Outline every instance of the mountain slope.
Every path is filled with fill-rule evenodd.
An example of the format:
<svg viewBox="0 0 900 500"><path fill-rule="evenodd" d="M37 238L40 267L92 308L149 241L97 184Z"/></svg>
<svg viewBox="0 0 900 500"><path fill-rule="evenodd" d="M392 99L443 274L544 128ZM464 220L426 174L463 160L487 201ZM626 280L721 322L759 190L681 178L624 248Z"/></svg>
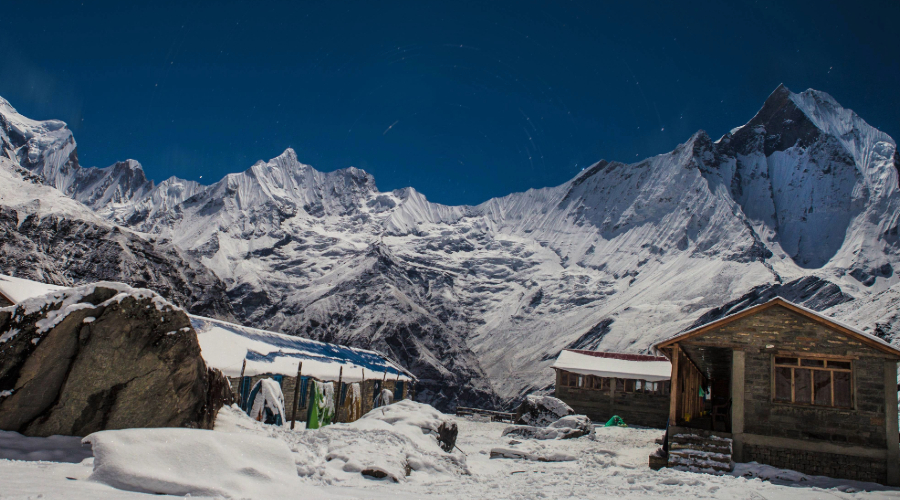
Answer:
<svg viewBox="0 0 900 500"><path fill-rule="evenodd" d="M100 217L170 244L192 262L202 264L224 282L238 319L253 326L384 350L424 379L425 399L446 409L453 404L507 404L526 392L552 383L550 364L560 349L572 347L645 353L655 340L776 293L867 327L867 317L854 315L852 304L889 307L898 279L898 157L895 142L823 93L812 89L797 95L781 86L770 96L754 118L715 141L701 130L671 152L631 164L601 161L559 186L512 194L474 206L452 207L431 203L412 188L380 193L371 175L353 168L324 173L300 163L292 150L206 187L173 178L155 187L132 163L82 174L63 128L47 124L24 143L12 133L7 140L24 166L90 207ZM43 144L57 144L58 154L42 150Z"/></svg>
<svg viewBox="0 0 900 500"><path fill-rule="evenodd" d="M68 197L52 185L45 185L44 172L63 187L67 186L63 173L79 179L89 178L77 163L74 141L62 122L53 121L41 122L26 119L16 114L6 102L0 99L0 192L0 273L68 286L101 280L118 281L153 289L192 312L225 319L233 318L233 309L225 297L226 286L209 269L170 243L141 235L112 223L86 205ZM135 177L144 178L142 170L138 166L131 169ZM108 190L117 191L121 185L109 181ZM34 170L38 175L25 169L20 161Z"/></svg>

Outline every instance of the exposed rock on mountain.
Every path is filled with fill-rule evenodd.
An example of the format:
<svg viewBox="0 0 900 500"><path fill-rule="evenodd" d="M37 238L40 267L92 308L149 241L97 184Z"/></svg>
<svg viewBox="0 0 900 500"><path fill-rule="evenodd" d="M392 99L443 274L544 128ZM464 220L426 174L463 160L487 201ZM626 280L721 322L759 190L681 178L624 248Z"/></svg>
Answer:
<svg viewBox="0 0 900 500"><path fill-rule="evenodd" d="M352 168L323 173L299 162L293 150L207 186L173 178L154 186L133 162L96 170L79 168L70 132L57 121L35 122L1 107L5 154L31 174L90 206L92 217L123 226L179 256L194 269L203 266L224 282L239 321L258 327L387 351L427 382L423 399L444 409L456 402L487 406L498 399L507 404L553 382L549 364L559 350L570 346L643 353L657 340L775 294L857 321L861 328L876 328L845 304L892 303L888 292L900 282L894 271L900 261L900 202L896 143L825 93L811 90L795 95L782 86L776 89L753 119L715 141L701 130L671 152L630 164L600 161L562 185L491 199L480 205L453 207L431 203L412 188L380 193L369 173ZM54 272L49 258L37 272ZM57 212L76 210L57 201ZM892 339L894 327L881 327ZM204 294L184 291L195 300Z"/></svg>
<svg viewBox="0 0 900 500"><path fill-rule="evenodd" d="M208 369L201 356L198 340L185 313L149 290L138 290L115 283L101 283L55 292L0 310L0 429L16 431L30 436L69 435L85 436L98 430L140 427L190 427L211 429L217 412L221 406L232 402L231 391L227 381L220 372Z"/></svg>

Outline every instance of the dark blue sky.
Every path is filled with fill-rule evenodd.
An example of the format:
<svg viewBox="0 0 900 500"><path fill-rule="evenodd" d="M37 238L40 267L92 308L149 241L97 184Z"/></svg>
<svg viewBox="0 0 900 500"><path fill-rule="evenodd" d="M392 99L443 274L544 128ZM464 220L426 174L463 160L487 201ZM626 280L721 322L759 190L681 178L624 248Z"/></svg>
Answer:
<svg viewBox="0 0 900 500"><path fill-rule="evenodd" d="M302 161L324 171L355 165L372 173L382 191L412 185L433 201L452 204L481 202L492 196L565 182L587 165L602 158L629 162L669 150L702 127L715 137L749 120L770 92L782 81L794 92L811 87L825 91L895 138L900 137L900 45L895 34L900 2L597 2L478 2L223 2L132 5L128 2L4 2L0 7L0 93L27 117L64 119L75 133L83 166L106 166L120 159L135 158L156 181L175 175L208 183L293 147Z"/></svg>

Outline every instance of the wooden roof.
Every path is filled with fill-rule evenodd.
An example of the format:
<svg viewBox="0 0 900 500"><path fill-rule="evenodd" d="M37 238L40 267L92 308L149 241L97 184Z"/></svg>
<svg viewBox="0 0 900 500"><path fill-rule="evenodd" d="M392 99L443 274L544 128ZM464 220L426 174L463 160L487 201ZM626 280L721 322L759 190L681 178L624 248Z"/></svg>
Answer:
<svg viewBox="0 0 900 500"><path fill-rule="evenodd" d="M856 339L871 347L895 356L900 357L900 350L879 338L843 324L829 317L788 301L780 297L776 297L768 302L748 308L744 310L671 337L656 344L656 348L665 353L664 349L671 347L675 344L693 338L737 320L763 311L772 307L780 306L834 330Z"/></svg>

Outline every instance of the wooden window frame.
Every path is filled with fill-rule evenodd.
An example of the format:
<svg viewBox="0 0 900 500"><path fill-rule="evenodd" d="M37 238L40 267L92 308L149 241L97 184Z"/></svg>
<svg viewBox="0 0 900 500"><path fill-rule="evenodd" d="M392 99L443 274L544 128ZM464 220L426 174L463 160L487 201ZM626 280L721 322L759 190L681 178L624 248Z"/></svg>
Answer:
<svg viewBox="0 0 900 500"><path fill-rule="evenodd" d="M771 358L771 403L804 407L843 410L855 410L856 400L854 365L855 358L850 358L841 356L813 355L805 354L801 355L790 353L772 353ZM849 406L835 406L834 372L849 373L850 378L849 385ZM815 404L815 371L829 372L830 404L825 405ZM810 403L796 401L796 369L810 370ZM777 383L776 376L779 368L789 368L791 372L791 401L782 400L776 398ZM830 367L829 362L840 363L850 363L850 368ZM815 362L822 362L823 367L804 365L803 360ZM795 363L778 362L779 358L795 359Z"/></svg>

